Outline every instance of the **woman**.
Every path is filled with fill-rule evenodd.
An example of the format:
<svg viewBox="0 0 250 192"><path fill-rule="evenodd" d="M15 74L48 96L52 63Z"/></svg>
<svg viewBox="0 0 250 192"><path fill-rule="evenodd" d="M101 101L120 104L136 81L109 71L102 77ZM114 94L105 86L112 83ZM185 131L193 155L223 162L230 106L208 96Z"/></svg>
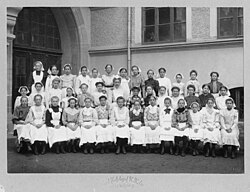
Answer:
<svg viewBox="0 0 250 192"><path fill-rule="evenodd" d="M71 64L65 64L63 67L64 74L60 76L61 81L61 85L60 86L62 90L62 98L66 97L66 89L69 87L73 89L74 89L75 85L76 75L71 74L72 67Z"/></svg>
<svg viewBox="0 0 250 192"><path fill-rule="evenodd" d="M203 117L202 116L202 121L204 132L204 138L203 136L204 141L205 157L207 157L209 156L210 148L212 157L216 157L215 150L216 145L220 144L221 142L220 124L219 119L219 111L215 109L214 108L215 103L214 99L211 98L207 100L207 104L205 108L203 108L201 112ZM212 149L211 147L210 145L212 145Z"/></svg>

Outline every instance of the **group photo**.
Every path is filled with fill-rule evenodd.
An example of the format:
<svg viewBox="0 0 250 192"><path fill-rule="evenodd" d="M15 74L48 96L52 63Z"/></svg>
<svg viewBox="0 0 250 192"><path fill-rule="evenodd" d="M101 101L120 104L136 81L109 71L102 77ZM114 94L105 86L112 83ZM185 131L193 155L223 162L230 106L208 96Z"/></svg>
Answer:
<svg viewBox="0 0 250 192"><path fill-rule="evenodd" d="M16 17L14 22L7 23L8 32L13 31L13 36L8 34L8 82L8 101L7 152L9 173L244 173L244 94L243 71L243 7L235 7L212 8L206 7L79 7L75 8L43 7L7 7L7 16Z"/></svg>

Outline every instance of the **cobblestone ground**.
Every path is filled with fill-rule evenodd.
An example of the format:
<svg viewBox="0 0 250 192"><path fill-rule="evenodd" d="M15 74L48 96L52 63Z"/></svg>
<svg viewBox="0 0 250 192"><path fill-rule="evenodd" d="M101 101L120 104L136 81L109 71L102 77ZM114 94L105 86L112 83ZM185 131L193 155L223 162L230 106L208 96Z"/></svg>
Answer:
<svg viewBox="0 0 250 192"><path fill-rule="evenodd" d="M201 155L194 157L189 154L185 157L177 156L172 156L168 154L161 155L159 154L135 154L131 153L116 155L114 153L106 154L101 154L97 153L93 154L87 154L79 153L55 154L49 151L48 154L36 156L32 154L20 154L15 151L15 138L9 136L8 141L8 172L11 173L223 173L244 173L244 157L242 149L239 153L236 159L225 158L218 156L215 158L209 157L207 158Z"/></svg>

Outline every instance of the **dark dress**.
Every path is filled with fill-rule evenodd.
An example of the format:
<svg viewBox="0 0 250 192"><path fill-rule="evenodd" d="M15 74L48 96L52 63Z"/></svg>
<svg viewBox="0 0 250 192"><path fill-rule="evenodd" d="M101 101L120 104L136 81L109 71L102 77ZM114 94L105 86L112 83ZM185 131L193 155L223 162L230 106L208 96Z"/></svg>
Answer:
<svg viewBox="0 0 250 192"><path fill-rule="evenodd" d="M144 115L143 111L140 112L138 116L137 116L132 112L134 111L130 111L129 114L130 118L129 127L132 127L132 122L137 121L138 121L142 122L142 126L145 126L144 119Z"/></svg>
<svg viewBox="0 0 250 192"><path fill-rule="evenodd" d="M193 102L197 102L200 106L200 99L196 96L188 96L186 97L185 98L185 99L187 103L187 108L189 109L192 107L190 107Z"/></svg>
<svg viewBox="0 0 250 192"><path fill-rule="evenodd" d="M152 86L154 91L155 91L156 96L158 96L159 87L159 83L158 80L156 80L152 78L145 81L145 88L148 86Z"/></svg>
<svg viewBox="0 0 250 192"><path fill-rule="evenodd" d="M48 110L46 111L45 122L46 126L50 127L54 127L55 126L51 123L52 117L52 113ZM53 105L51 108L54 112L59 112L59 106L54 107ZM62 112L61 114L60 121L60 125L63 125L62 120Z"/></svg>
<svg viewBox="0 0 250 192"><path fill-rule="evenodd" d="M214 100L214 96L210 93L206 94L208 95L201 94L199 97L200 101L200 104L201 108L206 106L207 101L209 98L213 98Z"/></svg>
<svg viewBox="0 0 250 192"><path fill-rule="evenodd" d="M207 84L209 85L211 90L210 91L211 94L215 94L219 93L220 88L224 85L220 82L218 80L216 83L217 86L215 87L217 87L215 91L213 89L213 82L212 81L209 83Z"/></svg>

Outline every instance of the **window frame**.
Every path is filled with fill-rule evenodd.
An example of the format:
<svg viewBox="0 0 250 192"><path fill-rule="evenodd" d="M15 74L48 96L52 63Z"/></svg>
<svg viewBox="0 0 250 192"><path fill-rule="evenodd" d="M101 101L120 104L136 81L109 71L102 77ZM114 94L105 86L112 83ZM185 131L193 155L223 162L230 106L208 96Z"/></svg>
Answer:
<svg viewBox="0 0 250 192"><path fill-rule="evenodd" d="M243 30L242 35L238 35L237 32L238 34L238 20L239 18L243 18L243 24L244 22L244 13L244 11L242 16L240 16L238 15L239 9L240 8L244 9L242 8L244 7L218 7L217 10L217 38L220 39L238 38L243 38L244 36L244 24L243 25ZM233 14L233 35L227 36L221 36L220 33L220 22L221 24L220 20L222 19L224 19L220 17L220 13L221 9L220 11L221 8L232 8L234 9ZM227 17L223 17L225 18Z"/></svg>
<svg viewBox="0 0 250 192"><path fill-rule="evenodd" d="M141 43L145 45L150 44L158 44L171 43L186 42L187 40L187 16L186 7L142 7L141 12L142 23L141 28L141 39L142 39ZM159 8L170 8L170 24L169 22L170 28L170 40L166 40L162 41L159 40L159 26L162 25L166 25L166 23L162 24L159 24ZM144 41L145 33L144 35L144 30L146 27L146 13L145 15L146 10L151 10L149 9L154 9L155 11L155 19L154 17L155 22L154 25L150 25L153 26L154 26L155 37L155 41L149 42ZM179 23L185 23L185 38L183 39L174 39L175 34L174 33L174 25ZM185 22L181 21L175 22L174 19L174 8L185 8L185 14L186 12L185 18Z"/></svg>

